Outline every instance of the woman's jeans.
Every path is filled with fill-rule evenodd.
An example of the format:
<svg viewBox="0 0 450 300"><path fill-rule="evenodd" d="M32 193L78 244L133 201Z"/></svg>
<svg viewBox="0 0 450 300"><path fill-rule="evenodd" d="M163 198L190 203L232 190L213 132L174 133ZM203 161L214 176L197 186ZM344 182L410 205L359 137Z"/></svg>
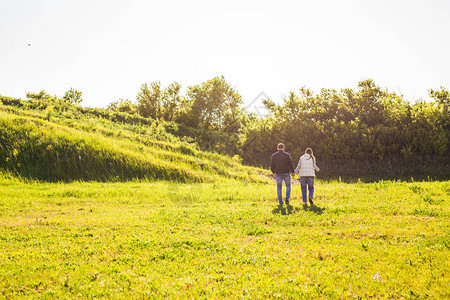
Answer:
<svg viewBox="0 0 450 300"><path fill-rule="evenodd" d="M277 191L278 200L280 205L283 205L282 190L282 184L283 180L286 186L286 192L285 203L289 203L291 188L291 178L289 173L280 173L282 174L277 173L276 175Z"/></svg>
<svg viewBox="0 0 450 300"><path fill-rule="evenodd" d="M309 192L309 199L313 199L314 189L314 177L300 177L300 181L302 194L303 203L307 203L307 189Z"/></svg>

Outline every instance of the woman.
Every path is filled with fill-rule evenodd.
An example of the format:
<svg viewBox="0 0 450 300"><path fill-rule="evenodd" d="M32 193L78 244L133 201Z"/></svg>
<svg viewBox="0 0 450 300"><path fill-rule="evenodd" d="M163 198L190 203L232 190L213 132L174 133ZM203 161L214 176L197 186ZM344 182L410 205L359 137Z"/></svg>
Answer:
<svg viewBox="0 0 450 300"><path fill-rule="evenodd" d="M305 154L300 157L297 167L294 172L294 174L299 174L302 193L303 203L305 205L307 205L307 189L309 192L309 203L313 206L314 183L315 175L315 171L319 172L320 170L316 164L316 160L310 147L305 150Z"/></svg>

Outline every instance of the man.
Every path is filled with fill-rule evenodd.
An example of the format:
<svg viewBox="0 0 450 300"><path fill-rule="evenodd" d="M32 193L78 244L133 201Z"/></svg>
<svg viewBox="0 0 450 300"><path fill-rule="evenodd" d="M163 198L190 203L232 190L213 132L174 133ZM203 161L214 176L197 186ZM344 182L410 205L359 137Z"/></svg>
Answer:
<svg viewBox="0 0 450 300"><path fill-rule="evenodd" d="M290 174L293 174L294 170L294 167L291 155L284 151L285 147L283 143L278 143L277 148L278 152L274 153L271 157L271 170L276 181L277 185L277 193L279 205L283 205L282 190L282 182L284 181L286 188L286 194L285 201L286 205L289 205L290 194L291 188L291 179Z"/></svg>

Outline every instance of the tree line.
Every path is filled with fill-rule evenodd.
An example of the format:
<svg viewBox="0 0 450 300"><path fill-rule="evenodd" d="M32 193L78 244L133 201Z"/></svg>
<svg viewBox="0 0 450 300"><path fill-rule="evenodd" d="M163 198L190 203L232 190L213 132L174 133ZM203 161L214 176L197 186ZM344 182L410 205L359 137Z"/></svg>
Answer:
<svg viewBox="0 0 450 300"><path fill-rule="evenodd" d="M216 77L201 84L188 87L185 95L181 95L181 85L175 82L165 88L157 81L142 85L135 101L121 100L109 104L108 110L126 112L156 119L176 122L178 127L175 133L193 137L201 148L233 155L247 164L265 167L269 164L270 155L278 142L284 142L294 158L298 158L308 146L313 148L322 166L324 176L329 177L345 176L350 177L381 177L390 178L414 176L423 177L450 177L450 92L443 87L429 90L430 99L411 102L400 95L382 88L370 79L360 81L356 89L346 88L338 90L324 88L318 94L304 87L290 93L277 104L265 98L264 104L271 113L262 119L245 111L243 97L222 77Z"/></svg>
<svg viewBox="0 0 450 300"><path fill-rule="evenodd" d="M266 98L263 102L270 113L262 118L246 111L241 95L223 77L216 77L197 85L189 86L183 95L181 85L175 81L164 88L159 81L142 84L134 100L120 99L109 104L105 110L94 109L98 115L114 114L114 118L124 122L141 122L149 120L166 123L166 130L196 143L201 149L229 155L246 164L267 168L277 143L283 142L296 161L307 147L313 148L322 171L320 176L331 178L343 177L385 179L418 177L416 178L450 178L450 92L443 87L429 90L429 100L409 101L402 96L382 88L370 79L360 81L355 89L347 88L337 90L324 88L318 94L304 87L290 93L277 104ZM81 102L81 92L71 89L59 100L76 105ZM43 91L36 94L28 93L27 97L34 99L50 97ZM80 109L92 113L93 109Z"/></svg>

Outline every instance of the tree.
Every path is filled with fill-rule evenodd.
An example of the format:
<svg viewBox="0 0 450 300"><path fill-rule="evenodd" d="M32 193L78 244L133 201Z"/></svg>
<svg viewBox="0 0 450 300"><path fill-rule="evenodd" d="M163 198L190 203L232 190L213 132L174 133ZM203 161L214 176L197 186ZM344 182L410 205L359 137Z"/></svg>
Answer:
<svg viewBox="0 0 450 300"><path fill-rule="evenodd" d="M82 101L82 92L72 88L70 90L65 93L62 99L65 102L72 105L79 105Z"/></svg>
<svg viewBox="0 0 450 300"><path fill-rule="evenodd" d="M441 86L440 90L436 90L430 89L429 92L430 97L436 100L438 105L439 111L439 122L442 126L445 131L446 139L450 142L450 92L445 89ZM450 152L450 144L447 148L447 152Z"/></svg>
<svg viewBox="0 0 450 300"><path fill-rule="evenodd" d="M187 93L190 109L188 116L188 125L198 128L203 128L219 130L227 129L227 131L236 132L240 126L239 122L240 116L243 112L241 105L243 104L241 97L225 80L223 76L221 77L216 77L202 84L189 87Z"/></svg>
<svg viewBox="0 0 450 300"><path fill-rule="evenodd" d="M436 100L438 104L442 109L445 114L450 114L450 92L445 89L445 88L441 86L440 90L436 90L430 89L429 92L430 97Z"/></svg>
<svg viewBox="0 0 450 300"><path fill-rule="evenodd" d="M359 89L356 95L357 97L355 105L356 111L356 116L363 122L370 126L381 123L383 114L383 107L380 102L381 97L385 96L385 93L375 83L372 79L368 79L360 82L358 84Z"/></svg>
<svg viewBox="0 0 450 300"><path fill-rule="evenodd" d="M48 94L47 93L45 90L43 90L38 93L34 93L28 92L26 93L26 97L30 99L35 100L42 102L48 102L57 101L58 98L56 96L52 96Z"/></svg>
<svg viewBox="0 0 450 300"><path fill-rule="evenodd" d="M161 86L159 81L154 81L149 85L146 83L141 86L141 91L137 94L138 108L138 113L144 117L150 117L158 120L161 116L161 112L162 98L163 94L161 90Z"/></svg>
<svg viewBox="0 0 450 300"><path fill-rule="evenodd" d="M166 88L162 97L162 113L164 120L169 121L176 121L178 117L180 108L180 104L182 103L182 96L180 95L181 85L175 81Z"/></svg>
<svg viewBox="0 0 450 300"><path fill-rule="evenodd" d="M135 114L137 110L137 106L129 100L127 99L120 99L117 101L113 102L108 105L107 110L113 111L124 112L131 114Z"/></svg>
<svg viewBox="0 0 450 300"><path fill-rule="evenodd" d="M276 113L277 109L278 109L278 105L273 102L272 100L268 99L263 99L262 102L265 107L269 112L269 117L275 113Z"/></svg>

